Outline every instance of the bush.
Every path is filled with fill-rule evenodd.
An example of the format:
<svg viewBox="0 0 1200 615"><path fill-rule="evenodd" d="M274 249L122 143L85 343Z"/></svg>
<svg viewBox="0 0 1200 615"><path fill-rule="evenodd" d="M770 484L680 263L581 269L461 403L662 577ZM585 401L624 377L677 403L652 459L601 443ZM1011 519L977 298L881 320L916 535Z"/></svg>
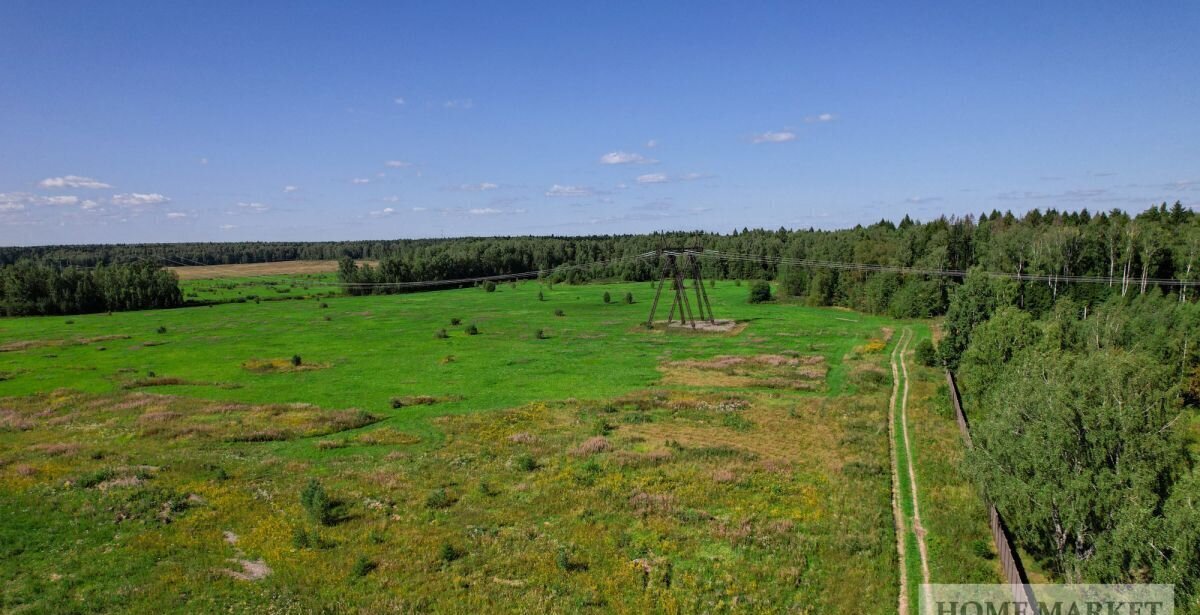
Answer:
<svg viewBox="0 0 1200 615"><path fill-rule="evenodd" d="M476 325L473 323L468 325L465 330L466 334L471 335L478 335L480 332Z"/></svg>
<svg viewBox="0 0 1200 615"><path fill-rule="evenodd" d="M335 519L333 512L334 504L327 494L322 485L315 479L311 479L300 494L301 504L312 519L322 525L331 525Z"/></svg>
<svg viewBox="0 0 1200 615"><path fill-rule="evenodd" d="M632 293L633 292L627 292L624 297L624 302L627 304L633 304L634 302L634 297Z"/></svg>
<svg viewBox="0 0 1200 615"><path fill-rule="evenodd" d="M440 329L435 332L435 339L446 339L449 337L447 331L444 329Z"/></svg>
<svg viewBox="0 0 1200 615"><path fill-rule="evenodd" d="M320 302L319 306L321 309L325 309L329 307L328 303L324 302Z"/></svg>
<svg viewBox="0 0 1200 615"><path fill-rule="evenodd" d="M444 562L448 563L459 559L466 554L448 542L443 542L439 550L439 559Z"/></svg>
<svg viewBox="0 0 1200 615"><path fill-rule="evenodd" d="M931 340L927 339L922 339L916 346L914 353L915 359L922 365L929 367L935 367L938 362L937 352Z"/></svg>
<svg viewBox="0 0 1200 615"><path fill-rule="evenodd" d="M461 318L455 317L450 319L450 324L453 326L458 326L461 324L462 320Z"/></svg>
<svg viewBox="0 0 1200 615"><path fill-rule="evenodd" d="M294 529L292 537L292 544L295 549L306 549L313 545L308 533L301 526Z"/></svg>
<svg viewBox="0 0 1200 615"><path fill-rule="evenodd" d="M356 561L352 569L351 574L351 578L360 578L365 576L374 570L378 565L365 556L360 556Z"/></svg>
<svg viewBox="0 0 1200 615"><path fill-rule="evenodd" d="M556 555L556 563L560 569L567 572L571 572L587 570L588 567L586 563L579 561L572 557L568 549L564 548L559 549Z"/></svg>
<svg viewBox="0 0 1200 615"><path fill-rule="evenodd" d="M753 282L749 290L748 302L753 303L760 303L772 300L770 284L764 280L758 280Z"/></svg>
<svg viewBox="0 0 1200 615"><path fill-rule="evenodd" d="M302 359L300 355L294 354L290 360L292 367L298 367L302 365Z"/></svg>
<svg viewBox="0 0 1200 615"><path fill-rule="evenodd" d="M516 459L516 466L521 470L527 472L531 472L539 468L539 463L531 456L527 454L523 454Z"/></svg>
<svg viewBox="0 0 1200 615"><path fill-rule="evenodd" d="M607 304L611 303L611 296L609 292L605 291L603 295L603 301L606 305Z"/></svg>
<svg viewBox="0 0 1200 615"><path fill-rule="evenodd" d="M489 293L495 292L496 288L496 284L491 280L485 282L483 286L485 291Z"/></svg>
<svg viewBox="0 0 1200 615"><path fill-rule="evenodd" d="M455 502L450 495L443 487L433 491L427 496L425 504L427 508L434 509L444 509L449 507Z"/></svg>
<svg viewBox="0 0 1200 615"><path fill-rule="evenodd" d="M159 334L164 334L167 332L167 328L164 326L159 325L161 326L157 327L156 332Z"/></svg>
<svg viewBox="0 0 1200 615"><path fill-rule="evenodd" d="M547 335L543 329L537 329L535 333L535 338L538 339L547 339Z"/></svg>
<svg viewBox="0 0 1200 615"><path fill-rule="evenodd" d="M545 299L543 291L539 290L538 295L538 300L541 301L545 301Z"/></svg>
<svg viewBox="0 0 1200 615"><path fill-rule="evenodd" d="M558 317L562 317L566 315L565 314L562 309L557 309L554 311L554 315Z"/></svg>

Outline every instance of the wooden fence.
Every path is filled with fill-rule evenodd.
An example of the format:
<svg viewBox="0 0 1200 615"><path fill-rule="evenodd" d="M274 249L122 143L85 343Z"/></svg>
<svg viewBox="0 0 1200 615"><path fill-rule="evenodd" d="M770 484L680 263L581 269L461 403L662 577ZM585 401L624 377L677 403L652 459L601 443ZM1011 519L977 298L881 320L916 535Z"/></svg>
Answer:
<svg viewBox="0 0 1200 615"><path fill-rule="evenodd" d="M1000 559L1002 573L1007 584L1012 586L1014 601L1027 603L1034 606L1036 613L1036 604L1033 593L1019 555L1013 546L1010 536L1002 517L994 505L989 501L985 500L988 510L990 527L995 546ZM968 420L962 407L961 400L954 375L947 369L946 374L953 407L963 440L968 449L973 447Z"/></svg>

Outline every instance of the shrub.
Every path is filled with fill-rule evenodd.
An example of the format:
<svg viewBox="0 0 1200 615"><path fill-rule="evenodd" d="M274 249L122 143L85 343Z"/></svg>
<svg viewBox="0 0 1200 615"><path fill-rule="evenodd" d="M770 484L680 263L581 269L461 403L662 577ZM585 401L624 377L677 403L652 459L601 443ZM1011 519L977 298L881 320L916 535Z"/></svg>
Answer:
<svg viewBox="0 0 1200 615"><path fill-rule="evenodd" d="M625 296L624 297L624 302L627 304L633 304L634 302L634 297L632 293L633 292L626 292Z"/></svg>
<svg viewBox="0 0 1200 615"><path fill-rule="evenodd" d="M327 302L322 302L318 305L321 309L325 309L329 307Z"/></svg>
<svg viewBox="0 0 1200 615"><path fill-rule="evenodd" d="M516 466L521 470L527 472L531 472L539 468L539 463L531 456L527 454L523 454L516 459Z"/></svg>
<svg viewBox="0 0 1200 615"><path fill-rule="evenodd" d="M65 324L70 325L74 324L75 321L73 320L67 320L66 319Z"/></svg>
<svg viewBox="0 0 1200 615"><path fill-rule="evenodd" d="M488 497L492 497L498 494L498 493L489 483L481 481L478 486L478 492L482 495Z"/></svg>
<svg viewBox="0 0 1200 615"><path fill-rule="evenodd" d="M330 321L332 320L331 316L327 315L325 315L324 318L325 321Z"/></svg>
<svg viewBox="0 0 1200 615"><path fill-rule="evenodd" d="M496 284L491 280L485 282L483 286L485 291L489 293L495 292L496 288Z"/></svg>
<svg viewBox="0 0 1200 615"><path fill-rule="evenodd" d="M444 488L440 488L433 491L427 496L425 504L427 508L434 509L444 509L449 507L455 502L450 495Z"/></svg>
<svg viewBox="0 0 1200 615"><path fill-rule="evenodd" d="M562 309L557 309L554 311L554 315L558 317L562 317L566 315L565 314Z"/></svg>
<svg viewBox="0 0 1200 615"><path fill-rule="evenodd" d="M167 332L167 328L164 326L159 325L161 326L157 327L156 332L159 334L164 334Z"/></svg>
<svg viewBox="0 0 1200 615"><path fill-rule="evenodd" d="M302 506L313 520L322 525L331 525L335 519L333 512L334 504L327 494L322 485L315 479L311 479L301 492L300 497Z"/></svg>
<svg viewBox="0 0 1200 615"><path fill-rule="evenodd" d="M290 362L293 367L298 367L302 365L302 359L300 355L294 354L291 358Z"/></svg>
<svg viewBox="0 0 1200 615"><path fill-rule="evenodd" d="M461 325L462 319L457 317L455 317L450 319L450 324L453 326L457 326Z"/></svg>
<svg viewBox="0 0 1200 615"><path fill-rule="evenodd" d="M922 365L929 367L933 367L937 365L938 359L936 350L931 340L927 339L922 339L916 346L914 353L916 360Z"/></svg>
<svg viewBox="0 0 1200 615"><path fill-rule="evenodd" d="M586 563L579 561L572 557L570 552L567 548L563 547L558 550L556 557L556 563L560 569L567 572L571 572L587 570L588 567Z"/></svg>
<svg viewBox="0 0 1200 615"><path fill-rule="evenodd" d="M301 526L294 529L292 537L292 544L294 548L299 549L308 548L313 545L308 533Z"/></svg>
<svg viewBox="0 0 1200 615"><path fill-rule="evenodd" d="M771 300L771 289L769 283L764 280L757 280L750 286L748 298L749 303L759 303L766 302Z"/></svg>
<svg viewBox="0 0 1200 615"><path fill-rule="evenodd" d="M449 337L447 332L444 328L436 331L435 334L435 339L446 339Z"/></svg>
<svg viewBox="0 0 1200 615"><path fill-rule="evenodd" d="M545 301L545 299L543 291L539 290L538 295L538 300L541 301Z"/></svg>
<svg viewBox="0 0 1200 615"><path fill-rule="evenodd" d="M452 562L459 559L465 555L465 553L457 548L452 544L448 542L443 542L439 550L438 556L440 560L446 563Z"/></svg>
<svg viewBox="0 0 1200 615"><path fill-rule="evenodd" d="M375 563L365 556L360 556L356 561L352 569L351 574L351 578L360 578L365 576L374 570L377 566Z"/></svg>
<svg viewBox="0 0 1200 615"><path fill-rule="evenodd" d="M465 330L466 334L471 335L478 335L480 332L476 325L473 323L468 325Z"/></svg>
<svg viewBox="0 0 1200 615"><path fill-rule="evenodd" d="M605 291L603 295L603 301L606 305L607 304L611 303L611 296L609 292Z"/></svg>
<svg viewBox="0 0 1200 615"><path fill-rule="evenodd" d="M537 339L545 339L548 337L543 329L537 329L535 333L536 340Z"/></svg>

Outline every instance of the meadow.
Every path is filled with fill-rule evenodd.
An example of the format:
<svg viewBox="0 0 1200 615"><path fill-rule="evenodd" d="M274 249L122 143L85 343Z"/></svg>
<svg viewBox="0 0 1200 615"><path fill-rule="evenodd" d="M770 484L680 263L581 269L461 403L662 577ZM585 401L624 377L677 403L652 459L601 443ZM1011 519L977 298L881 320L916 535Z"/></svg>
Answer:
<svg viewBox="0 0 1200 615"><path fill-rule="evenodd" d="M653 291L648 283L549 286L535 282L402 295L243 301L203 307L66 317L11 318L0 321L0 534L0 607L17 612L351 612L368 609L407 612L765 612L770 611L893 612L899 590L889 464L888 399L893 385L887 359L904 327L920 338L932 335L928 324L787 303L747 304L745 285L721 281L709 290L716 314L740 322L731 334L642 327ZM940 371L915 365L909 356L909 425L934 582L995 581L983 505L956 471L961 454ZM239 292L266 286L318 287L322 274L295 274L279 279L188 280L183 288Z"/></svg>

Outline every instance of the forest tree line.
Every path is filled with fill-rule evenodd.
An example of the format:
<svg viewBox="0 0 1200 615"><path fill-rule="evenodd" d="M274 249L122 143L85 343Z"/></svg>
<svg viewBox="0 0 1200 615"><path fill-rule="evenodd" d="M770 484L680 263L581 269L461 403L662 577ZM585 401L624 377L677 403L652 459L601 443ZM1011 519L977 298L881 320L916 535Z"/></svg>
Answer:
<svg viewBox="0 0 1200 615"><path fill-rule="evenodd" d="M75 314L177 307L184 303L176 274L153 263L141 262L113 265L101 265L93 268L65 267L23 260L15 264L0 267L0 313L6 316L54 315Z"/></svg>

